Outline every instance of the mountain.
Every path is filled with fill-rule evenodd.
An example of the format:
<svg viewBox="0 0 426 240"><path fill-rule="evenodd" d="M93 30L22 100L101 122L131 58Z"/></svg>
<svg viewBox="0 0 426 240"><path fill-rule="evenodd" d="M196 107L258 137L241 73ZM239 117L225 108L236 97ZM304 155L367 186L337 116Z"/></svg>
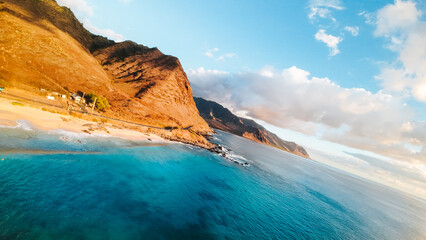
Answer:
<svg viewBox="0 0 426 240"><path fill-rule="evenodd" d="M194 97L195 102L200 114L208 123L210 127L215 128L241 136L257 142L272 146L297 155L307 158L309 158L309 156L305 149L293 142L290 142L283 140L273 133L272 133L254 121L249 119L239 117L233 114L230 110L215 102L206 100L202 98Z"/></svg>
<svg viewBox="0 0 426 240"><path fill-rule="evenodd" d="M173 129L171 133L165 132L166 137L207 147L211 146L202 135L212 132L207 123L200 117L192 96L192 90L186 75L178 59L164 54L156 48L151 48L129 41L118 43L93 34L86 30L69 8L59 6L54 0L2 0L0 4L0 83L9 87L23 88L35 93L41 88L61 93L76 92L94 93L106 97L111 106L103 115L157 127L165 127Z"/></svg>

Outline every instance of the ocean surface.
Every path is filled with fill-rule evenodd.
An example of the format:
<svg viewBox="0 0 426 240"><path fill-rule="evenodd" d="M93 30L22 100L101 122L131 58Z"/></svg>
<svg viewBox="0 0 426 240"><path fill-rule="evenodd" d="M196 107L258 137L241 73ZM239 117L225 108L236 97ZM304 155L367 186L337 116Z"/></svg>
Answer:
<svg viewBox="0 0 426 240"><path fill-rule="evenodd" d="M369 181L364 180L311 160L306 159L219 131L216 141L232 149L232 157L250 163L249 167L239 165L202 149L181 144L169 144L138 142L102 137L87 136L60 131L44 132L32 128L29 123L21 121L18 128L0 127L0 239L328 239L426 239L426 202Z"/></svg>

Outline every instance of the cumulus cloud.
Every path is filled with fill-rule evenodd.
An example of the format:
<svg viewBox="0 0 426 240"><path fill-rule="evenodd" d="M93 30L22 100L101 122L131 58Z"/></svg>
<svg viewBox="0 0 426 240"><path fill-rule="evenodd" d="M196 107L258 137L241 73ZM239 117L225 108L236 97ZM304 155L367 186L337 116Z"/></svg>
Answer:
<svg viewBox="0 0 426 240"><path fill-rule="evenodd" d="M409 91L412 97L419 101L426 102L426 22L420 19L422 12L416 8L416 4L411 1L403 1L397 0L392 4L388 4L377 12L376 21L375 23L376 27L374 34L378 37L382 37L388 40L387 48L398 53L398 57L397 61L383 68L380 73L376 78L380 80L385 90L401 92Z"/></svg>
<svg viewBox="0 0 426 240"><path fill-rule="evenodd" d="M57 0L57 3L62 6L66 6L70 8L72 11L79 12L89 15L93 15L94 12L92 6L91 6L84 0Z"/></svg>
<svg viewBox="0 0 426 240"><path fill-rule="evenodd" d="M410 28L417 22L419 17L421 13L416 7L415 2L408 1L396 0L393 4L389 4L384 7L378 11L377 16L377 27L375 31L375 35L380 36L387 36L396 32L403 29Z"/></svg>
<svg viewBox="0 0 426 240"><path fill-rule="evenodd" d="M361 88L344 88L327 78L312 77L308 71L293 66L279 72L270 66L255 72L249 71L233 74L212 70L198 69L189 71L188 75L195 95L220 102L234 111L244 111L248 116L265 121L276 126L291 129L309 134L316 135L316 127L325 128L324 139L363 149L369 150L408 161L426 161L426 156L408 151L404 144L412 144L425 148L425 135L418 134L426 132L426 123L413 121L415 112L403 102L402 98L379 91L374 93Z"/></svg>
<svg viewBox="0 0 426 240"><path fill-rule="evenodd" d="M345 26L344 29L345 30L350 33L351 33L352 36L357 36L359 33L359 27L357 26L351 27L353 26Z"/></svg>
<svg viewBox="0 0 426 240"><path fill-rule="evenodd" d="M334 56L341 52L340 51L338 48L338 44L343 40L341 37L330 35L332 34L326 34L325 30L324 29L320 29L315 35L315 39L324 43L329 47L330 51L329 55L332 56Z"/></svg>
<svg viewBox="0 0 426 240"><path fill-rule="evenodd" d="M205 54L207 57L212 58L218 61L223 61L223 60L232 58L237 57L237 54L235 53L227 53L217 56L217 54L216 54L219 50L218 48L214 48L206 51Z"/></svg>
<svg viewBox="0 0 426 240"><path fill-rule="evenodd" d="M113 31L114 30L108 29L102 29L92 24L89 20L85 19L84 18L83 23L84 27L91 32L95 34L104 36L117 42L121 42L125 40L124 36Z"/></svg>
<svg viewBox="0 0 426 240"><path fill-rule="evenodd" d="M342 5L340 0L312 0L309 2L309 6L308 6L310 11L308 15L309 19L316 19L317 17L325 19L329 19L335 22L336 20L332 15L332 10L342 10L344 9Z"/></svg>

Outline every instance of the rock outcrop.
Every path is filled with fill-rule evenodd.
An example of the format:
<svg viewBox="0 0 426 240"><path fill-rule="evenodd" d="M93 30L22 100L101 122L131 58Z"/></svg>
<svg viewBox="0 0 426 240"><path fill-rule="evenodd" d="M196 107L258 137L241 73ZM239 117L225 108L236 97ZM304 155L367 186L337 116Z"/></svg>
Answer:
<svg viewBox="0 0 426 240"><path fill-rule="evenodd" d="M241 136L254 141L272 146L297 155L307 158L310 157L304 148L296 143L283 140L273 133L272 133L254 121L249 119L239 117L233 114L230 110L215 102L195 97L194 99L201 116L206 120L211 127Z"/></svg>
<svg viewBox="0 0 426 240"><path fill-rule="evenodd" d="M185 73L179 61L176 57L165 55L156 48L149 48L130 41L126 41L103 49L98 50L93 53L106 71L112 76L114 86L132 98L137 99L140 106L133 106L130 110L135 117L142 110L145 115L141 118L151 118L154 116L168 118L161 120L169 127L189 128L200 133L208 133L210 129L204 120L200 117L192 96L192 89Z"/></svg>

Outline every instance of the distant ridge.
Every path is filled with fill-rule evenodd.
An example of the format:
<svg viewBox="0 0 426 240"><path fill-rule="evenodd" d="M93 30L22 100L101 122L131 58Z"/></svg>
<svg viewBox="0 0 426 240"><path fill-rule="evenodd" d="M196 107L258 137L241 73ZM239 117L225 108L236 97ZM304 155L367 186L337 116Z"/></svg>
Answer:
<svg viewBox="0 0 426 240"><path fill-rule="evenodd" d="M280 138L276 135L265 129L265 128L254 121L249 119L239 117L233 114L230 110L215 102L206 100L198 97L193 97L200 114L212 128L216 128L227 132L241 136L254 141L278 148L283 150L306 158L310 158L306 150L302 147L293 142L286 141Z"/></svg>

